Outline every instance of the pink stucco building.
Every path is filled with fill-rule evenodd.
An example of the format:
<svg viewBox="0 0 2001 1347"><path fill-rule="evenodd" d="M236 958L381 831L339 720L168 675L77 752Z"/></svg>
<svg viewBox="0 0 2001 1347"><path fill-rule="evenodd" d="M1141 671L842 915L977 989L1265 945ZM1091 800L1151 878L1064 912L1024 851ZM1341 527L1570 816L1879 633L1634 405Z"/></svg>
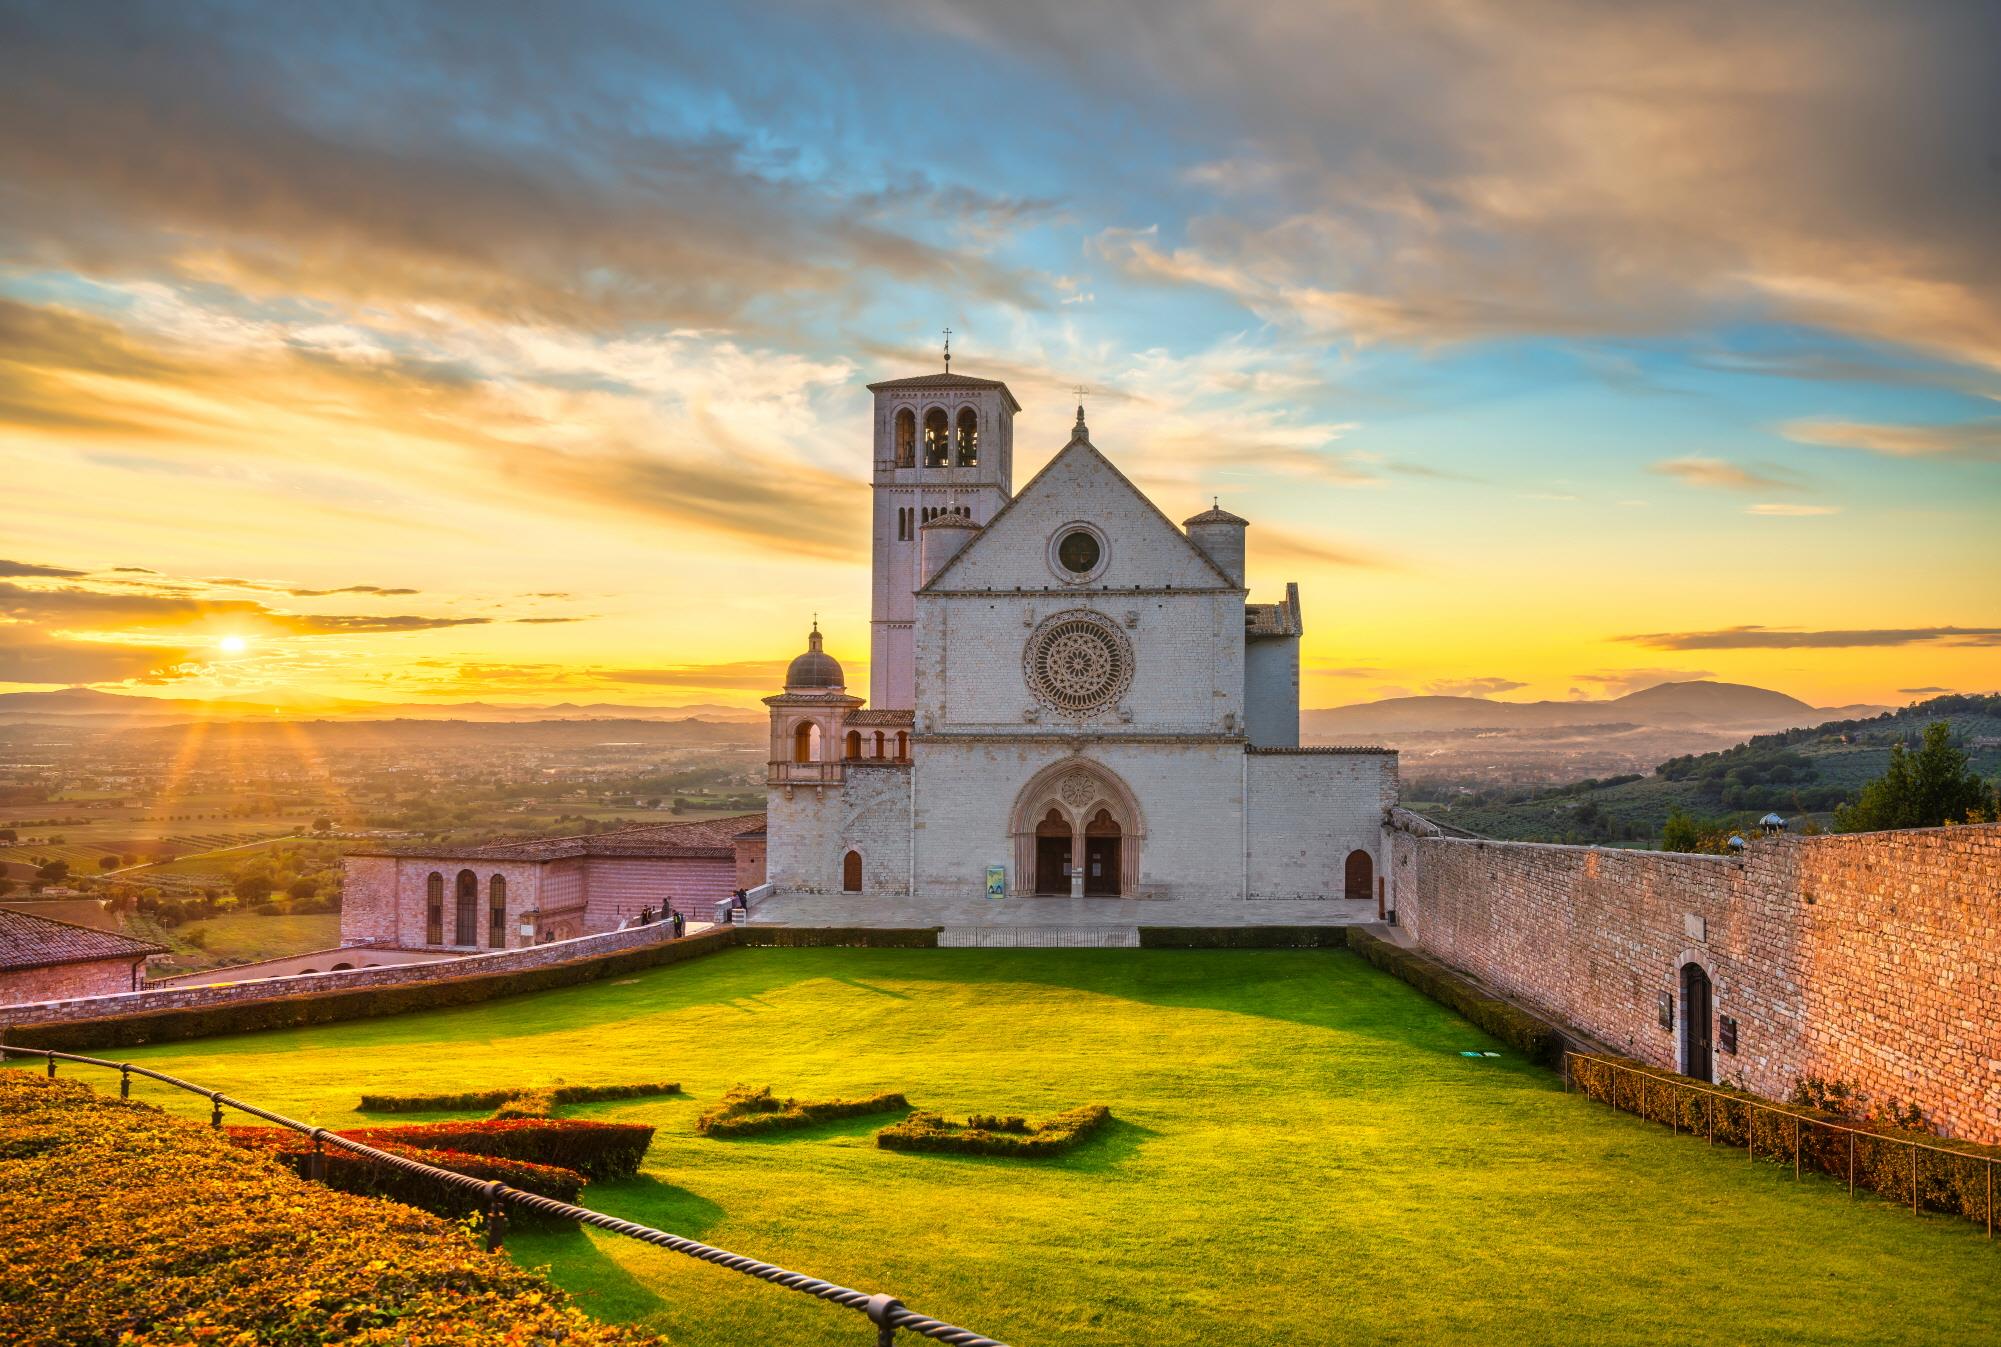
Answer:
<svg viewBox="0 0 2001 1347"><path fill-rule="evenodd" d="M398 847L352 852L346 855L341 944L450 952L513 948L613 930L649 909L660 916L671 910L704 922L737 891L764 883L765 815L757 813L574 836L499 842L462 848Z"/></svg>

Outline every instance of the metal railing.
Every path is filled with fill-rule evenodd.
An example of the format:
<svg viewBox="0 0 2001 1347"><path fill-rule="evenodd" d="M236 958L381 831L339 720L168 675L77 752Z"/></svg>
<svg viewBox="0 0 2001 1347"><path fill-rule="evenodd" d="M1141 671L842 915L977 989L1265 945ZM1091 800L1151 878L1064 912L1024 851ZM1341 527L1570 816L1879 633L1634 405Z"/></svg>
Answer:
<svg viewBox="0 0 2001 1347"><path fill-rule="evenodd" d="M1679 1132L1685 1119L1692 1135L1696 1124L1682 1105L1684 1098L1702 1098L1701 1123L1709 1144L1716 1144L1717 1101L1744 1113L1744 1142L1749 1160L1759 1159L1757 1119L1762 1116L1792 1120L1790 1154L1796 1179L1803 1173L1805 1129L1814 1128L1846 1138L1845 1175L1850 1197L1855 1194L1857 1137L1874 1146L1905 1147L1909 1152L1909 1196L1912 1213L1920 1211L1919 1153L1928 1152L1947 1157L1956 1164L1981 1165L1984 1170L1986 1238L1994 1239L1996 1157L1892 1135L1868 1127L1839 1123L1740 1093L1720 1091L1689 1079L1635 1067L1603 1056L1566 1050L1563 1055L1563 1082L1567 1092L1577 1080L1572 1063L1588 1063L1591 1069L1612 1073L1611 1097L1605 1101L1614 1109L1657 1122L1646 1112L1650 1092L1667 1091L1675 1106L1667 1117L1672 1131ZM1763 1158L1782 1162L1788 1149L1782 1144L1768 1149ZM1840 1173L1815 1161L1812 1168L1839 1178ZM1622 1107L1620 1085L1626 1085L1624 1097L1631 1107ZM1879 1186L1872 1189L1887 1198L1892 1195ZM1962 1206L1960 1213L1974 1219ZM1577 1085L1590 1095L1589 1086Z"/></svg>
<svg viewBox="0 0 2001 1347"><path fill-rule="evenodd" d="M878 1347L892 1347L898 1329L958 1347L1008 1347L1004 1343L910 1309L894 1297L863 1292L596 1211L508 1187L501 1182L476 1179L380 1150L170 1075L133 1064L49 1050L0 1045L0 1061L8 1056L44 1058L53 1079L59 1060L119 1071L121 1098L130 1098L132 1076L141 1076L210 1100L210 1127L220 1129L226 1107L308 1136L316 1148L307 1161L315 1177L324 1174L319 1149L329 1146L381 1164L481 1194L486 1200L487 1248L499 1249L505 1230L508 1204L626 1236L735 1271L865 1314L875 1327Z"/></svg>

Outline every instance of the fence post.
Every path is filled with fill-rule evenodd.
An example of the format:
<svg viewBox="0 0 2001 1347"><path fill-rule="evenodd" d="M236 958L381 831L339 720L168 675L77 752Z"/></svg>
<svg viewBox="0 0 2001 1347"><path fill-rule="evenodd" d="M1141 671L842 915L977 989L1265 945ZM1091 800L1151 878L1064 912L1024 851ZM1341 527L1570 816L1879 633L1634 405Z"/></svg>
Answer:
<svg viewBox="0 0 2001 1347"><path fill-rule="evenodd" d="M130 1099L130 1064L121 1064L121 1078L120 1095L121 1099Z"/></svg>
<svg viewBox="0 0 2001 1347"><path fill-rule="evenodd" d="M1747 1159L1755 1163L1755 1120L1757 1110L1755 1104L1747 1104Z"/></svg>
<svg viewBox="0 0 2001 1347"><path fill-rule="evenodd" d="M505 1186L496 1179L487 1184L486 1247L489 1252L500 1250L504 1239L506 1224L505 1205L501 1196Z"/></svg>
<svg viewBox="0 0 2001 1347"><path fill-rule="evenodd" d="M1986 1177L1987 1199L1986 1205L1987 1225L1987 1236L1992 1241L1994 1234L1994 1187L1993 1183L1994 1163L1990 1158L1986 1165Z"/></svg>
<svg viewBox="0 0 2001 1347"><path fill-rule="evenodd" d="M1801 1171L1801 1123L1799 1118L1794 1116L1794 1148L1795 1178L1799 1179Z"/></svg>
<svg viewBox="0 0 2001 1347"><path fill-rule="evenodd" d="M1911 1157L1911 1178L1912 1210L1915 1215L1919 1209L1918 1168L1918 1148L1914 1144L1910 1147Z"/></svg>
<svg viewBox="0 0 2001 1347"><path fill-rule="evenodd" d="M1847 1139L1848 1161L1847 1159L1849 1197L1853 1198L1855 1185L1854 1176L1855 1134L1853 1130L1847 1130Z"/></svg>
<svg viewBox="0 0 2001 1347"><path fill-rule="evenodd" d="M1714 1095L1705 1091L1706 1138L1709 1145L1713 1146L1714 1142L1713 1122L1714 1112Z"/></svg>
<svg viewBox="0 0 2001 1347"><path fill-rule="evenodd" d="M314 1181L325 1181L325 1160L322 1144L324 1128L314 1128L311 1134L312 1148L308 1162L308 1178Z"/></svg>
<svg viewBox="0 0 2001 1347"><path fill-rule="evenodd" d="M53 1050L48 1050L46 1059L47 1077L53 1079L57 1073L57 1065L55 1056Z"/></svg>
<svg viewBox="0 0 2001 1347"><path fill-rule="evenodd" d="M223 1114L220 1091L209 1094L212 1106L212 1112L210 1121L212 1129L221 1130Z"/></svg>
<svg viewBox="0 0 2001 1347"><path fill-rule="evenodd" d="M901 1301L887 1295L877 1294L870 1297L866 1307L866 1312L871 1321L877 1325L877 1347L893 1347L896 1329L889 1319L890 1314L904 1308Z"/></svg>

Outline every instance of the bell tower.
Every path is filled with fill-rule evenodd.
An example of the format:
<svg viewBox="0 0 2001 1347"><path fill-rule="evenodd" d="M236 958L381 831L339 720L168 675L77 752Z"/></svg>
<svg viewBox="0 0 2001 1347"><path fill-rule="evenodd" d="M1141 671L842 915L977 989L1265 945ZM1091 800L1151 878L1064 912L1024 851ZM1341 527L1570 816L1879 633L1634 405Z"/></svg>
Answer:
<svg viewBox="0 0 2001 1347"><path fill-rule="evenodd" d="M949 511L983 527L1012 495L1012 417L1021 407L1003 382L952 372L948 329L943 372L868 384L874 397L873 544L870 705L874 711L914 707L914 592L924 584L920 531L925 523Z"/></svg>

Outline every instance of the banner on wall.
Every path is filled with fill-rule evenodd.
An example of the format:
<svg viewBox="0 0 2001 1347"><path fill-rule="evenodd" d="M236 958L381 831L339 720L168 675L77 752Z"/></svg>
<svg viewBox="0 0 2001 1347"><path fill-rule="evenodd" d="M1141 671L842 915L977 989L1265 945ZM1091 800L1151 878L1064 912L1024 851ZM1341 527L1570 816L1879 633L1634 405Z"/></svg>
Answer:
<svg viewBox="0 0 2001 1347"><path fill-rule="evenodd" d="M986 873L986 896L990 899L1001 899L1005 897L1006 870L1004 866L987 866Z"/></svg>

